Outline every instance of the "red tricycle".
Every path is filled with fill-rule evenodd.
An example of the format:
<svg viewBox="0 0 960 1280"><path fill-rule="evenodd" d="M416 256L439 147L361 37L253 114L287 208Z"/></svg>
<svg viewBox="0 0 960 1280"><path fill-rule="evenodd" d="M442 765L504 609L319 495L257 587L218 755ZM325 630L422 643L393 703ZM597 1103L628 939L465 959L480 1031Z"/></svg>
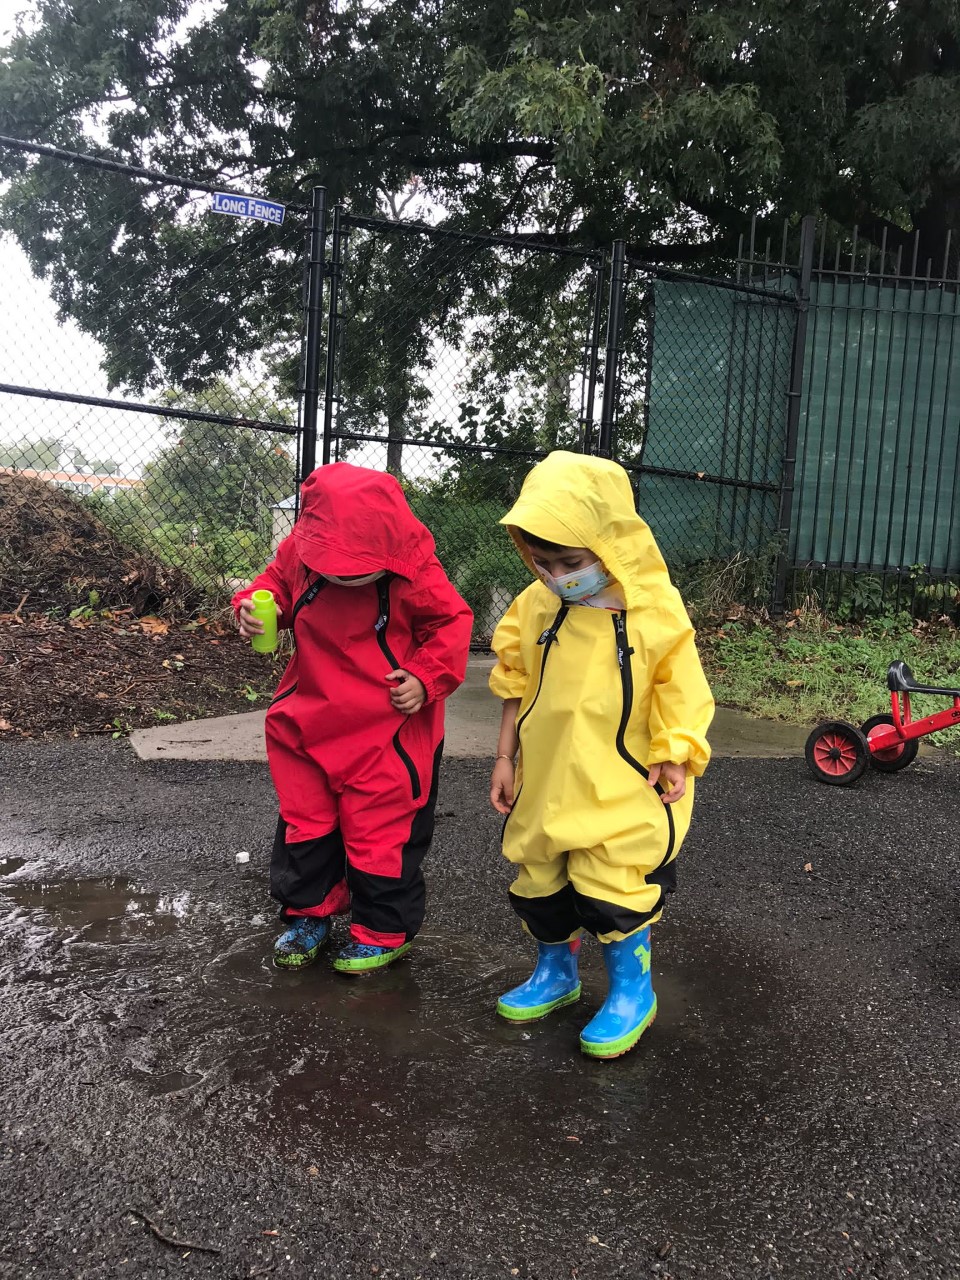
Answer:
<svg viewBox="0 0 960 1280"><path fill-rule="evenodd" d="M807 764L815 779L830 785L847 785L857 780L870 765L881 772L894 773L910 765L919 753L919 738L960 723L960 689L936 687L918 684L906 662L899 660L890 664L886 681L891 692L891 714L878 714L867 720L859 729L845 722L828 722L820 724L806 740L805 754ZM910 697L916 694L944 696L953 699L953 707L917 720L912 718Z"/></svg>

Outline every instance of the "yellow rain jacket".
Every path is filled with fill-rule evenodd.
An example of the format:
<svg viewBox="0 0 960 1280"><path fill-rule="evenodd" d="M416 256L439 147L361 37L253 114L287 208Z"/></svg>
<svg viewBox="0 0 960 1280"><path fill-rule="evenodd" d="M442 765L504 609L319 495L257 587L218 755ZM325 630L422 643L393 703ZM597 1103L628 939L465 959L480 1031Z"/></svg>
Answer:
<svg viewBox="0 0 960 1280"><path fill-rule="evenodd" d="M504 826L503 853L520 868L510 898L528 929L543 941L562 941L584 926L604 941L615 941L658 919L665 896L676 884L673 863L691 820L695 777L702 774L711 756L706 737L715 706L695 648L693 628L648 526L636 513L628 475L616 462L556 451L529 472L517 502L504 519L531 573L537 573L516 528L561 545L590 548L616 580L626 608L618 612L577 604L567 606L538 578L516 598L497 627L491 644L498 660L488 684L501 699L521 698L517 721L520 748L513 809ZM686 796L667 806L646 780L648 765L670 761L687 766Z"/></svg>

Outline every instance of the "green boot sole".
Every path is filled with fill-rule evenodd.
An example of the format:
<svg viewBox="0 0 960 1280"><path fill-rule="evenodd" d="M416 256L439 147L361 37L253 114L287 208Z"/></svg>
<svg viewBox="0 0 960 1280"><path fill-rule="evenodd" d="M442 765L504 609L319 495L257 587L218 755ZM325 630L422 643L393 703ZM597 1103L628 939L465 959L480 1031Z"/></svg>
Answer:
<svg viewBox="0 0 960 1280"><path fill-rule="evenodd" d="M385 968L399 959L411 949L412 941L373 957L349 958L336 957L333 962L333 967L337 972L352 974L367 972Z"/></svg>
<svg viewBox="0 0 960 1280"><path fill-rule="evenodd" d="M555 1000L539 1005L525 1008L512 1006L498 1000L497 1013L502 1017L513 1022L530 1022L542 1019L558 1009L577 1002L580 997L582 988L579 984L574 990Z"/></svg>
<svg viewBox="0 0 960 1280"><path fill-rule="evenodd" d="M611 1059L624 1055L632 1049L656 1018L657 1008L656 999L653 1007L640 1025L619 1039L603 1043L598 1043L586 1041L581 1038L580 1043L581 1051L587 1056L599 1059Z"/></svg>

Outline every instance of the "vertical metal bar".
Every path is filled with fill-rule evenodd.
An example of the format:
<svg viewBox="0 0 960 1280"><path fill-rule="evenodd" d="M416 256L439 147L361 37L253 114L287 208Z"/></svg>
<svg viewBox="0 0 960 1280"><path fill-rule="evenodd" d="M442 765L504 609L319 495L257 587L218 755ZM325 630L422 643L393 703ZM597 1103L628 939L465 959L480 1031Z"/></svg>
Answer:
<svg viewBox="0 0 960 1280"><path fill-rule="evenodd" d="M773 610L782 612L785 606L787 577L790 560L789 540L792 528L793 503L800 408L806 345L806 338L816 226L815 218L807 214L801 222L800 271L796 301L796 321L792 350L787 405L787 426L785 452L778 515L778 529L781 545L776 574Z"/></svg>
<svg viewBox="0 0 960 1280"><path fill-rule="evenodd" d="M886 509L887 544L881 553L879 546L881 535L880 523L881 481L887 465L887 429L894 346L897 323L897 294L902 247L898 248L892 269L889 274L891 283L891 299L881 415L881 429L876 490L876 508L874 518L873 545L873 558L882 565L882 594L885 602L888 583L890 522L896 478L895 459L890 466L890 494ZM894 437L894 454L898 447L896 431ZM882 251L886 244L886 234L883 235ZM877 301L882 303L882 288Z"/></svg>
<svg viewBox="0 0 960 1280"><path fill-rule="evenodd" d="M595 403L599 372L599 357L603 317L603 283L606 265L606 254L593 267L593 313L588 339L588 346L586 364L586 395L582 423L581 452L592 453L593 447Z"/></svg>
<svg viewBox="0 0 960 1280"><path fill-rule="evenodd" d="M955 432L947 430L947 413L950 406L950 385L954 371L954 341L956 337L956 312L957 294L956 289L950 289L954 302L954 311L947 313L950 323L950 341L947 345L947 371L946 382L943 386L943 411L940 424L940 455L937 459L937 482L933 507L933 537L931 543L931 563L937 543L937 528L940 523L940 501L943 496L943 467L946 461L947 439L952 436L956 448L954 483L947 499L948 511L952 511L956 489L956 457L960 457L960 451ZM947 232L947 246L943 256L943 267L941 285L941 313L943 309L943 294L947 280L947 265L950 260L950 246L951 232ZM944 573L950 573L950 526L947 526L947 536L945 548L937 568Z"/></svg>
<svg viewBox="0 0 960 1280"><path fill-rule="evenodd" d="M311 189L311 207L307 269L306 312L306 352L304 376L304 401L300 483L304 481L316 467L317 428L319 409L321 352L323 348L323 289L326 222L326 192L324 187L318 186Z"/></svg>
<svg viewBox="0 0 960 1280"><path fill-rule="evenodd" d="M826 226L822 234L818 274L817 313L822 305L827 313L825 348L823 360L823 383L822 402L817 420L819 426L818 451L812 510L811 554L815 556L818 548L823 554L817 557L826 565L829 561L829 548L823 541L821 530L822 503L825 473L830 470L825 464L827 402L829 390L834 346L834 325L837 278L824 265L828 248ZM824 304L824 283L829 276L830 300L829 305ZM812 397L814 370L811 365L811 399L808 403L808 421L812 406Z"/></svg>
<svg viewBox="0 0 960 1280"><path fill-rule="evenodd" d="M609 299L607 318L607 331L600 430L597 451L600 456L609 458L614 456L617 407L617 390L620 349L623 321L626 249L626 241L616 240L612 247Z"/></svg>
<svg viewBox="0 0 960 1280"><path fill-rule="evenodd" d="M760 480L764 483L771 483L771 452L774 442L774 430L780 426L777 416L777 388L781 364L780 355L780 333L783 304L779 298L774 304L774 330L772 344L771 366L767 380L767 391L763 417L764 427L763 436L764 442ZM760 510L760 528L762 537L766 537L766 530L771 520L771 494L759 490L757 497Z"/></svg>
<svg viewBox="0 0 960 1280"><path fill-rule="evenodd" d="M843 546L836 548L834 544L835 525L837 514L837 495L841 458L840 449L843 442L843 413L846 389L847 360L849 347L850 313L852 276L842 283L844 293L842 338L840 345L840 362L834 456L829 493L826 528L826 555L839 564L844 564ZM841 244L838 237L836 248L834 266L834 282L831 319L838 313L837 292L841 285ZM825 385L824 405L826 410L829 385ZM850 459L847 455L847 465L849 474ZM838 606L841 601L838 593Z"/></svg>
<svg viewBox="0 0 960 1280"><path fill-rule="evenodd" d="M807 362L806 383L806 409L803 427L803 458L795 485L795 508L793 517L797 524L796 535L794 541L794 557L797 562L813 562L815 546L812 535L807 550L800 543L800 525L805 510L807 483L812 452L810 430L811 408L815 367L814 358ZM817 350L817 338L820 316L820 307L815 305L812 310L812 338L811 351L815 354ZM818 279L822 281L826 231L823 227L820 234L820 245ZM821 421L817 463L814 472L818 484L822 460L823 434ZM811 531L814 527L817 513L816 497L818 488L815 483ZM784 429L784 452L786 434ZM798 450L799 446L799 430L798 426Z"/></svg>
<svg viewBox="0 0 960 1280"><path fill-rule="evenodd" d="M960 322L958 307L960 303L960 258L958 258L958 266L955 283L956 287L951 290L953 297L953 304L950 355L950 371L953 367L953 345L955 333ZM953 504L951 500L951 516L944 560L945 572L953 573L953 559L954 535L958 520ZM953 485L950 491L951 495L956 492L960 481L960 442L954 432L953 439L955 453ZM945 392L945 415L947 411L950 374L948 369L948 383Z"/></svg>
<svg viewBox="0 0 960 1280"><path fill-rule="evenodd" d="M909 520L914 472L914 457L917 440L917 423L921 377L920 362L923 350L927 316L926 305L927 292L925 287L921 297L920 324L917 342L912 405L910 409L909 432L901 543L898 559L902 575L907 549L908 530L913 522ZM919 244L919 230L915 236L909 298L912 304L915 286L920 282L917 276L917 263ZM916 597L916 582L914 581L911 603L912 612ZM919 554L919 532L914 551L915 557ZM920 480L921 493L923 486L923 476ZM907 351L905 343L904 356L906 361ZM910 564L918 563L915 559Z"/></svg>
<svg viewBox="0 0 960 1280"><path fill-rule="evenodd" d="M884 553L884 562L888 569L892 569L896 578L895 610L899 611L902 586L902 564L895 567L891 565L893 530L893 513L898 479L902 437L901 424L903 409L903 383L906 366L906 340L909 333L910 305L914 284L912 275L909 282L908 305L903 327L903 341L899 344L900 364L895 424L893 463L891 473L891 491L887 525L887 534ZM898 249L895 267L894 310L894 321L898 316L897 304L902 277L902 244Z"/></svg>
<svg viewBox="0 0 960 1280"><path fill-rule="evenodd" d="M865 451L857 526L856 561L869 569L875 568L873 550L876 531L877 510L879 503L879 477L881 472L884 425L883 418L877 425L874 414L879 332L881 325L882 285L886 259L886 245L887 229L884 229L879 250L877 284L870 286L873 303L873 336L869 360L869 378L867 388L867 406ZM867 462L867 451L875 447L877 456L877 476L872 493L872 519L866 548L864 548L864 525L868 491Z"/></svg>
<svg viewBox="0 0 960 1280"><path fill-rule="evenodd" d="M331 253L329 268L329 290L326 339L327 339L325 372L322 449L322 465L330 464L333 433L333 408L336 396L336 384L340 329L339 303L342 268L342 207L338 205L334 208L332 224Z"/></svg>
<svg viewBox="0 0 960 1280"><path fill-rule="evenodd" d="M845 487L843 515L840 539L841 559L851 564L855 572L859 567L860 527L856 526L853 536L853 554L847 554L847 542L851 508L856 489L851 493L852 482L860 488L861 502L865 478L866 455L869 442L869 426L867 422L863 443L863 457L861 465L857 466L857 417L860 405L860 384L863 365L864 325L867 309L867 290L872 246L866 241L864 269L858 319L857 351L853 384L853 393L850 420L849 457ZM851 264L850 294L852 295L853 274L856 270L856 233Z"/></svg>
<svg viewBox="0 0 960 1280"><path fill-rule="evenodd" d="M932 560L936 534L935 522L931 523L929 540L924 537L924 517L928 493L932 488L935 505L939 498L939 481L941 469L943 448L943 435L939 437L937 453L937 482L932 487L929 483L930 453L935 400L937 389L937 372L940 352L944 289L941 281L937 290L937 307L932 345L932 358L926 408L926 423L919 508L917 518L918 531L927 549L925 562L929 573L933 567ZM931 277L932 260L928 260L928 285L924 295L924 313L933 294ZM922 349L918 366L918 376L922 369Z"/></svg>

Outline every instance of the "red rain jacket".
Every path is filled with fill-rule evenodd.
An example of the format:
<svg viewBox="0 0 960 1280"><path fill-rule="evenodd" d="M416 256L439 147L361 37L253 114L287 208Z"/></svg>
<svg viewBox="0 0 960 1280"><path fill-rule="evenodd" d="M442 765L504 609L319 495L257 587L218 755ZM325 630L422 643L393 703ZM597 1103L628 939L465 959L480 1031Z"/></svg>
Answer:
<svg viewBox="0 0 960 1280"><path fill-rule="evenodd" d="M276 596L280 627L293 628L296 645L267 715L267 741L274 772L288 750L309 755L337 789L392 744L418 775L413 794L427 798L434 755L443 735L443 700L457 689L465 676L473 614L448 579L435 554L433 536L411 511L399 483L391 475L337 462L314 471L301 488L301 513L293 532L280 545L273 563L233 600L234 609L256 589L267 588ZM415 675L426 689L426 704L409 718L392 708L386 674L400 666ZM345 577L381 569L389 571L383 580L358 586L342 586L325 581L323 572Z"/></svg>

